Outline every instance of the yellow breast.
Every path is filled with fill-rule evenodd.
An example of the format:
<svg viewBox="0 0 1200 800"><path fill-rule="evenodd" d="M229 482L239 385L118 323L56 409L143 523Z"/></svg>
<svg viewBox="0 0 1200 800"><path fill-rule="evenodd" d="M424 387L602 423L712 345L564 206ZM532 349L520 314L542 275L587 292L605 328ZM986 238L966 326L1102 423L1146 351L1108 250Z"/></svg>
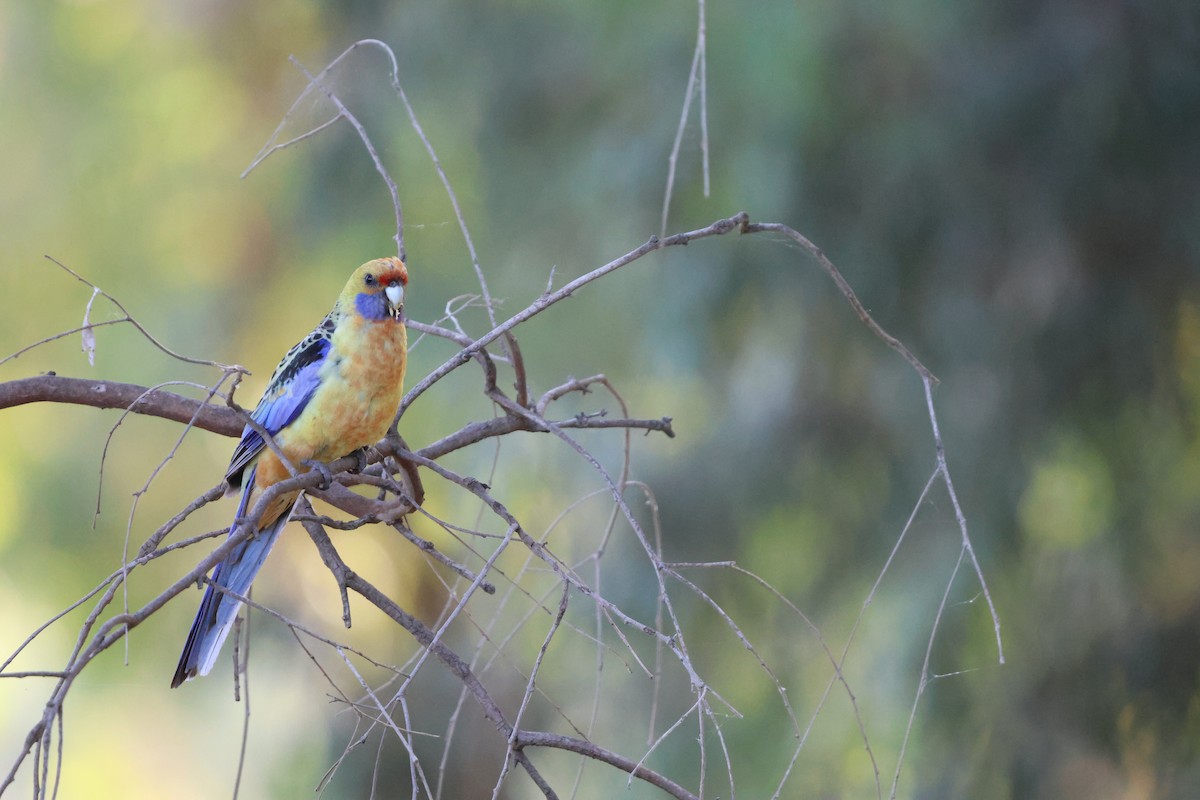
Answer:
<svg viewBox="0 0 1200 800"><path fill-rule="evenodd" d="M330 351L319 373L321 385L298 419L277 437L283 450L294 463L306 460L331 461L377 441L385 435L403 395L407 340L405 325L392 319L367 320L357 316L350 316L341 320L332 338Z"/></svg>

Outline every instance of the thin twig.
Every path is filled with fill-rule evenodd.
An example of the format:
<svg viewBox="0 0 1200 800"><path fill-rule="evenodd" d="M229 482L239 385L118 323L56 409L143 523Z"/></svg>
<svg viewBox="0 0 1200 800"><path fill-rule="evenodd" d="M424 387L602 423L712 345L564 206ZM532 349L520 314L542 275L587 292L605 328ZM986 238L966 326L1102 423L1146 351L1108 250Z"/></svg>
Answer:
<svg viewBox="0 0 1200 800"><path fill-rule="evenodd" d="M405 395L400 408L401 414L422 394L443 377L469 361L479 351L508 332L598 279L639 259L649 253L669 247L686 245L693 241L713 236L720 236L742 228L748 221L747 215L743 212L728 218L719 220L704 227L664 237L654 236L638 247L568 283L556 291L541 295L527 307L460 350L456 355L431 372Z"/></svg>
<svg viewBox="0 0 1200 800"><path fill-rule="evenodd" d="M310 84L317 86L336 107L341 118L347 120L355 130L372 160L374 167L384 181L391 197L395 218L395 230L394 239L400 259L405 261L406 257L403 234L403 214L398 189L383 163L363 125L335 94L322 83L320 77L315 77L293 56L289 56L289 61L306 76ZM321 77L325 75L332 66L332 64L321 72Z"/></svg>
<svg viewBox="0 0 1200 800"><path fill-rule="evenodd" d="M917 708L930 679L930 663L935 639L954 583L967 551L963 546L951 572L932 624L928 640L916 691L897 758L896 768L889 796L890 800L895 800L905 754L910 738L915 719Z"/></svg>
<svg viewBox="0 0 1200 800"><path fill-rule="evenodd" d="M704 197L709 197L709 171L708 148L706 62L706 23L705 0L698 0L698 28L695 47L684 96L684 102L671 151L668 158L668 171L661 215L660 235L666 234L670 204L673 193L678 159L693 97L699 92L701 100L701 111L700 118Z"/></svg>

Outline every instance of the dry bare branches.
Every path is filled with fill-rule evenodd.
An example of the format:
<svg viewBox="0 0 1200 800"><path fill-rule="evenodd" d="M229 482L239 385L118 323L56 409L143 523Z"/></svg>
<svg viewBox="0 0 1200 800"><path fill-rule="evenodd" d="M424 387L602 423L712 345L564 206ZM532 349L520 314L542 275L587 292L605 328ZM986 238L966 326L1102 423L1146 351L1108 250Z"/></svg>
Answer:
<svg viewBox="0 0 1200 800"><path fill-rule="evenodd" d="M628 525L640 532L640 523L622 498L623 489L587 452L564 433L567 429L593 427L656 430L672 435L669 419L612 419L581 415L555 421L548 416L556 400L604 380L603 376L567 381L526 406L517 403L496 388L494 374L485 361L483 392L495 402L499 416L470 423L410 454L390 438L377 444L377 458L395 457L428 470L479 498L535 557L557 574L564 605L570 596L593 603L610 625L653 638L683 667L698 697L697 720L716 722L708 698L724 703L696 667L679 632L686 626L673 609L669 587L661 581L658 591L671 627L638 619L604 598L568 564L524 530L518 518L477 479L447 471L437 460L448 453L520 431L552 433L599 469ZM681 798L694 796L669 778L587 740L543 731L528 731L512 723L464 659L439 640L446 624L432 632L342 561L317 517L308 512L302 519L342 592L346 621L350 621L347 591L359 594L390 617L456 676L507 741L516 763L530 770L527 749L545 747L564 749L607 763ZM253 526L243 526L238 536L227 540L142 608L102 619L117 590L135 569L173 548L161 548L163 537L182 523L190 512L216 497L216 490L203 496L149 537L136 558L98 588L102 593L79 636L79 644L62 670L39 673L58 677L44 714L29 732L27 746L0 787L7 788L26 755L33 754L35 771L45 775L52 750L54 724L72 683L88 663L190 585L201 579ZM130 411L170 419L229 436L239 432L245 418L233 408L132 385L43 375L0 384L0 406L47 400L109 408L128 405ZM658 250L731 233L778 232L803 243L808 241L785 225L752 223L740 213L698 229L660 238L654 236L638 247L554 291L542 295L485 334L462 345L456 354L418 383L404 400L406 407L453 370L486 353L487 346L552 305L566 299L593 282ZM363 477L345 473L355 462L349 458L330 464L340 483L373 482L384 495L373 501L335 488L319 493L316 473L300 474L267 491L250 517L280 492L302 488L352 510L358 525L381 521L395 524L416 505L379 465ZM832 263L808 246L868 328L911 363L928 389L933 376L905 347L875 324ZM644 533L637 533L659 576L670 577L714 607L751 651L753 646L714 600L662 560ZM505 539L478 572L459 565L455 570L479 586L511 539ZM939 438L937 477L952 490ZM832 659L836 680L846 683L840 670L847 653ZM975 562L963 520L964 553ZM382 704L385 709L402 700L402 691ZM936 433L936 416L930 396L929 414ZM778 684L768 664L758 656L761 666ZM469 597L469 591L457 600L460 611ZM686 714L667 730L666 735L686 719ZM534 691L532 678L524 700ZM923 673L921 691L929 677Z"/></svg>
<svg viewBox="0 0 1200 800"><path fill-rule="evenodd" d="M473 361L480 369L479 391L490 403L492 415L436 434L426 446L410 450L394 430L373 449L368 469L355 475L356 458L330 463L335 485L322 488L317 472L299 473L265 491L246 516L250 523L281 493L300 490L350 514L350 520L317 513L304 499L296 513L339 591L343 623L351 626L351 595L362 598L408 634L414 645L406 663L390 663L242 598L290 631L356 724L347 754L376 734L382 743L395 741L408 759L412 795L442 797L447 760L460 717L457 708L445 723L443 761L436 774L420 756L409 700L413 683L428 664L439 665L460 684L463 701L473 703L496 732L495 797L519 771L548 799L559 795L538 754L549 749L573 753L586 762L605 765L682 800L714 795L710 773L719 774L734 797L736 759L723 727L744 715L710 676L710 667L689 643L690 621L682 602L712 610L778 695L794 741L789 762L779 765L776 797L782 797L813 725L835 686L849 700L879 797L883 792L877 754L844 667L858 627L857 620L837 655L818 627L778 589L732 562L680 564L667 559L656 513L648 523L628 499L633 493L654 509L653 495L629 476L629 433L637 430L675 435L669 416L633 417L605 376L562 377L560 385L532 398L515 330L554 305L583 292L592 284L659 251L735 234L780 233L814 258L867 329L908 362L921 379L936 457L934 469L859 615L860 621L931 487L940 480L951 499L961 535L960 563L969 559L991 612L1000 662L1004 662L999 622L951 480L932 394L935 377L915 355L874 320L835 265L804 236L784 224L753 222L743 212L673 235L656 236L557 288L548 288L506 319L499 318L455 195L399 84L395 57L381 41L365 40L348 49L310 79L301 97L317 91L334 107L331 119L281 142L288 114L246 172L272 154L348 122L359 136L394 199L397 250L405 252L399 192L362 125L325 80L358 47L382 49L390 58L392 87L443 178L468 247L489 329L471 334L447 304L453 330L414 322L413 328L453 343L453 353L408 390L396 420L448 375ZM19 654L62 615L36 629L0 666L0 678L52 680L46 704L0 783L2 796L28 761L36 797L52 797L62 764L63 706L77 679L94 660L181 593L198 582L256 527L246 523L140 607L122 609L116 600L147 563L224 531L164 544L196 511L222 495L217 485L145 536L137 552L70 608L91 605L62 668L6 672ZM600 489L574 502L539 532L490 476L463 474L445 465L444 456L523 433L544 433L591 471ZM828 663L830 678L806 725L802 725L780 672L731 612L684 572L716 569L768 591L802 621ZM211 401L123 383L40 374L0 384L0 409L37 401L77 404L159 417L222 435L237 436L250 419L227 395L210 390ZM436 624L426 624L343 559L331 531L386 525L403 535L444 588L446 603ZM647 744L630 756L592 734L601 696L599 673L608 660L655 681ZM545 689L547 666L567 640L594 648L597 678L588 722ZM601 561L616 536L628 536L639 568L649 574L654 608L634 610L611 598ZM550 534L561 521L592 500L604 502L606 520L582 558ZM705 22L702 2L697 44L663 209L664 228L678 147L692 97L705 91ZM687 738L698 748L698 774L681 779L651 765L662 747ZM425 505L419 475L479 511L473 523L444 519L445 510ZM624 437L620 470L613 470L577 437L586 429L619 430ZM555 414L564 398L602 387L620 410L612 417L594 397L589 412ZM956 564L934 621L909 721L909 731L932 672L928 660L958 568ZM214 386L242 369L178 356L125 315L153 346L173 357L220 371ZM443 552L408 525L418 519L457 544L456 552ZM671 680L690 700L679 712L660 700L658 686ZM479 591L497 597L491 616L473 614ZM497 385L498 367L512 370L516 387L512 397ZM340 684L323 663L328 657L353 675ZM502 691L516 674L521 691L515 705ZM463 630L475 634L471 652L452 644ZM908 737L906 733L890 793L895 796ZM536 629L532 650L517 644L526 628ZM95 333L88 313L83 327L64 333ZM371 486L373 497L348 491L354 485ZM363 663L384 672L382 680L365 674ZM331 781L343 761L338 758L321 784Z"/></svg>

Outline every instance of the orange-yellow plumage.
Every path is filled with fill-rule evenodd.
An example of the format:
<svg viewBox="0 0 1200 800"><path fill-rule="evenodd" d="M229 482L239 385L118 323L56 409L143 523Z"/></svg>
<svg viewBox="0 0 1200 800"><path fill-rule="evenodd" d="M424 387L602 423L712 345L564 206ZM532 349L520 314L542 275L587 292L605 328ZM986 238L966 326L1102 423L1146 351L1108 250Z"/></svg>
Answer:
<svg viewBox="0 0 1200 800"><path fill-rule="evenodd" d="M334 310L344 312L331 337L332 349L318 373L320 385L299 417L290 425L275 435L275 441L291 463L301 469L306 461L329 462L379 440L385 435L403 395L403 383L406 367L407 335L403 321L391 319L368 319L355 312L355 300L367 274L385 278L393 274L407 284L407 269L398 258L385 258L365 263L351 276ZM291 476L286 467L269 448L259 457L256 484L259 491ZM297 494L282 495L273 506L274 515L265 515L259 526L267 524L294 503Z"/></svg>
<svg viewBox="0 0 1200 800"><path fill-rule="evenodd" d="M408 340L403 318L404 291L408 278L407 266L398 258L380 258L361 265L351 276L329 315L307 338L292 348L280 363L252 417L270 435L295 469L309 470L311 463L336 460L384 437L402 398ZM172 685L176 686L194 675L208 673L241 603L220 589L240 595L247 591L298 496L295 492L278 497L255 523L256 533L241 543L215 571L181 657ZM291 476L288 469L252 426L247 426L226 474L230 484L244 489L237 516L248 514L262 491Z"/></svg>

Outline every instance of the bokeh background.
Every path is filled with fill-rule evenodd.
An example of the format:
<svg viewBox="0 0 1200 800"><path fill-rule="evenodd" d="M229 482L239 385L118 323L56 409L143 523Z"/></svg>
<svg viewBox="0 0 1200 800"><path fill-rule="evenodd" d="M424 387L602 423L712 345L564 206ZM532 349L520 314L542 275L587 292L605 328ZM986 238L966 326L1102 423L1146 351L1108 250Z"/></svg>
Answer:
<svg viewBox="0 0 1200 800"><path fill-rule="evenodd" d="M696 106L684 139L669 231L698 227L741 210L800 229L837 262L879 322L906 343L942 380L934 392L952 472L1002 624L1007 663L999 666L990 620L969 569L957 576L931 657L934 673L916 713L897 794L919 798L1200 797L1200 6L1193 2L707 2L707 79L712 194L703 196ZM288 55L315 71L356 39L375 36L396 49L402 82L457 191L502 315L521 309L542 291L608 261L658 232L667 165L695 42L697 9L693 2L139 2L8 0L0 5L0 351L4 354L81 322L90 291L42 258L50 253L100 285L175 351L252 368L242 401L251 403L280 354L322 316L353 265L393 251L389 196L352 131L343 125L240 176L305 84ZM641 260L520 329L535 390L599 371L611 376L637 416L673 416L678 438L634 437L632 471L655 489L668 559L735 561L771 582L840 648L935 464L918 377L864 329L805 253L777 238L728 236ZM174 444L179 427L151 418L125 420L108 450L96 524L99 457L117 413L40 404L0 413L0 655L117 568L128 532L134 545L221 475L232 441L193 433L130 514L134 495ZM62 797L214 797L231 793L243 720L225 673L171 693L167 682L199 595L185 594L86 670L67 704ZM960 550L950 501L936 488L920 510L857 633L847 667L885 791L890 787L939 599ZM433 322L449 299L478 290L449 203L387 82L383 57L371 51L353 56L331 83L363 119L400 187L412 270L411 315ZM258 621L248 762L241 797L307 797L348 740L349 724L285 629ZM717 616L695 598L680 600L694 649L743 718L723 719L740 797L769 797L797 745L774 690ZM739 621L784 682L802 725L814 714L831 670L814 636L776 597L729 570L692 575ZM536 530L598 483L563 445L532 435L474 454L451 463L482 476ZM363 607L346 633L332 581L298 532L271 559L255 598L324 630L402 657L408 643ZM0 365L0 381L51 371L131 382L213 381L214 372L166 358L125 326L100 330L94 367L71 336ZM781 796L875 797L873 770L846 696L833 690ZM445 592L406 547L377 531L338 542L407 606L435 616ZM646 748L645 682L611 653L606 666L606 743L637 759ZM467 370L412 407L402 429L416 447L489 412ZM49 692L49 681L0 680L0 769L6 772ZM489 796L502 752L488 730L461 735L445 796ZM634 613L653 616L653 583L626 529L605 557L608 592ZM559 699L593 691L596 653L566 644L545 678ZM57 669L68 657L83 610L42 635L12 668ZM698 773L694 722L649 762L694 789ZM376 739L338 773L323 797L370 797ZM130 606L146 601L195 562L195 550L158 562L130 585ZM420 704L431 719L455 704L455 684L433 669ZM435 485L430 508L471 525L479 507ZM405 796L403 752L391 747L376 797ZM580 798L627 791L611 769L589 768ZM442 341L416 347L409 373L418 378L453 353ZM283 133L294 136L328 117L316 100L301 105ZM685 685L665 688L657 731L690 704ZM571 517L580 543L608 516L599 504ZM730 796L712 738L706 796ZM227 524L228 502L193 519L189 534ZM540 753L550 775L571 786L574 761ZM585 440L619 466L619 436ZM546 629L527 630L526 666ZM486 330L478 310L462 315L472 333ZM504 796L537 796L521 777ZM27 765L9 793L27 795ZM562 724L539 706L539 725ZM636 784L628 796L661 796Z"/></svg>

